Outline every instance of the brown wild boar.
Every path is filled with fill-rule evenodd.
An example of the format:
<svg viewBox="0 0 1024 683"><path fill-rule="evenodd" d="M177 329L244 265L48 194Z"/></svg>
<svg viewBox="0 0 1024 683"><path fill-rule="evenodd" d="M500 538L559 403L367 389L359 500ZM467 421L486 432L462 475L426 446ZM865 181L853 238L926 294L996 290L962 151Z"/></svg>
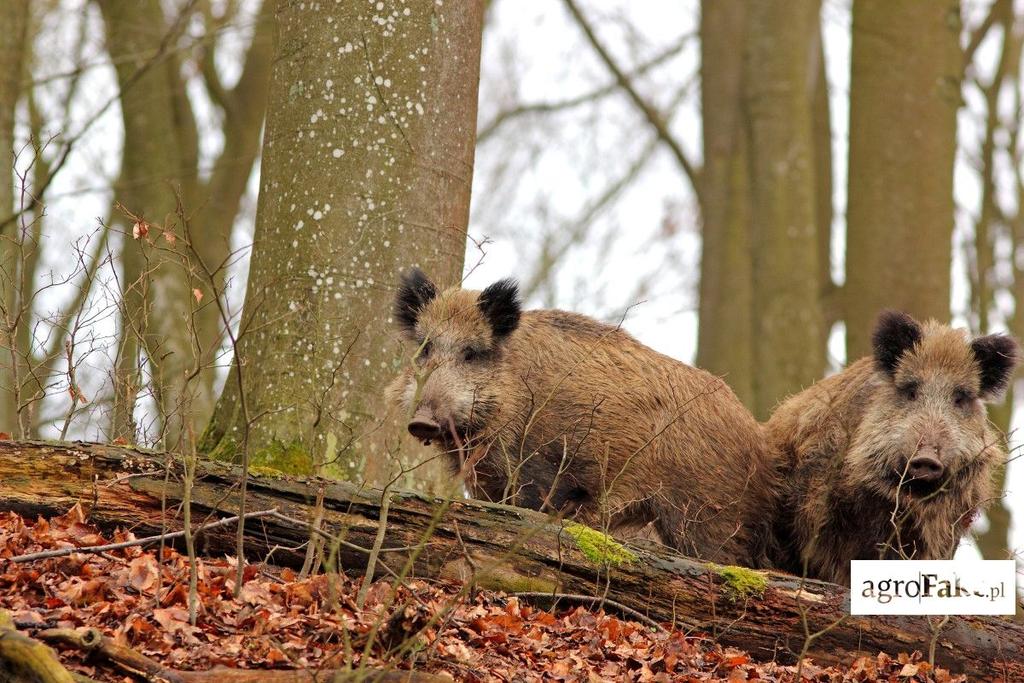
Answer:
<svg viewBox="0 0 1024 683"><path fill-rule="evenodd" d="M760 426L721 379L651 350L620 329L577 314L554 310L521 311L516 282L504 279L479 292L455 288L440 292L420 270L404 274L396 298L394 318L415 351L414 359L388 389L389 400L406 411L410 434L443 450L454 472L462 472L473 496L567 516L618 533L651 524L664 542L684 553L720 562L762 564L766 526L756 530L751 526L763 524L770 472Z"/></svg>
<svg viewBox="0 0 1024 683"><path fill-rule="evenodd" d="M991 500L994 469L1007 459L998 435L988 424L984 403L998 397L1008 384L1018 359L1018 345L1010 336L990 335L971 340L966 333L931 321L922 325L904 312L887 311L880 314L873 337L873 357L858 360L842 372L819 382L781 403L767 424L769 439L777 448L783 484L780 509L774 535L778 545L775 564L788 571L830 581L846 583L852 559L949 559L975 516Z"/></svg>

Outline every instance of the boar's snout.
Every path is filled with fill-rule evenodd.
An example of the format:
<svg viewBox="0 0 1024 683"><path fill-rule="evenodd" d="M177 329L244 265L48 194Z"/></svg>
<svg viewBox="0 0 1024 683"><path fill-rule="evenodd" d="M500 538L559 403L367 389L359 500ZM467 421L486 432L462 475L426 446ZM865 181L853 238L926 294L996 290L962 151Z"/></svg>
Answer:
<svg viewBox="0 0 1024 683"><path fill-rule="evenodd" d="M945 469L944 465L933 455L922 452L910 460L908 468L908 474L911 479L923 482L930 483L936 482L941 479L944 473Z"/></svg>
<svg viewBox="0 0 1024 683"><path fill-rule="evenodd" d="M420 408L411 419L407 427L411 435L427 444L432 440L440 438L442 434L442 429L428 409Z"/></svg>

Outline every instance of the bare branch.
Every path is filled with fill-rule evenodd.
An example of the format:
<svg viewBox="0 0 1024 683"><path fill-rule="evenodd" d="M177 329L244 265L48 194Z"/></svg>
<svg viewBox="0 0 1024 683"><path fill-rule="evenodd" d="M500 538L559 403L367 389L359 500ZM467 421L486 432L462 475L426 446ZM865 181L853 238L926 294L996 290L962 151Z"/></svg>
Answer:
<svg viewBox="0 0 1024 683"><path fill-rule="evenodd" d="M968 45L964 48L963 55L964 71L966 72L971 66L974 55L978 48L1001 15L1005 15L1008 11L1012 13L1012 0L996 0L992 5L987 15L980 25L972 32Z"/></svg>
<svg viewBox="0 0 1024 683"><path fill-rule="evenodd" d="M478 131L477 140L478 145L490 138L505 124L524 115L551 113L573 108L602 98L615 91L619 86L615 80L596 89L559 101L526 103L498 112L493 119ZM629 74L629 79L634 79L645 74L679 54L692 38L693 34L687 34L670 47L633 69Z"/></svg>
<svg viewBox="0 0 1024 683"><path fill-rule="evenodd" d="M659 112L639 94L628 75L621 69L595 34L592 27L583 15L574 0L564 0L564 4L576 20L592 47L615 78L616 82L626 93L648 122L655 130L662 141L670 150L689 180L699 203L701 203L701 189L700 170L688 159L681 146L668 129L667 123Z"/></svg>

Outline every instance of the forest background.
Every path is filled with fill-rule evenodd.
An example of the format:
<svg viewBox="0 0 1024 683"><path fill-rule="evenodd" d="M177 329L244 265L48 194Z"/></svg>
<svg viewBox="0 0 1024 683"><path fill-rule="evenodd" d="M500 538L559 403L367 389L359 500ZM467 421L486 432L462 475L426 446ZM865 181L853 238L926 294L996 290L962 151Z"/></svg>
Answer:
<svg viewBox="0 0 1024 683"><path fill-rule="evenodd" d="M950 321L978 334L1006 330L1024 338L1024 242L1021 68L1024 4L1018 1L712 0L671 3L517 0L483 2L347 2L344 26L316 3L249 0L11 0L0 9L0 165L12 174L0 187L3 359L0 363L0 429L15 437L112 441L231 457L244 447L254 465L432 489L438 468L416 466L425 454L401 440L379 397L383 386L405 359L387 317L398 270L419 262L440 282L478 288L506 275L519 278L527 305L575 310L618 324L668 355L722 374L761 419L782 398L867 352L872 319L883 306ZM960 553L1000 557L1024 552L1024 464L1018 455L1021 402L1012 395L990 415L1009 435L1011 457L1002 496Z"/></svg>

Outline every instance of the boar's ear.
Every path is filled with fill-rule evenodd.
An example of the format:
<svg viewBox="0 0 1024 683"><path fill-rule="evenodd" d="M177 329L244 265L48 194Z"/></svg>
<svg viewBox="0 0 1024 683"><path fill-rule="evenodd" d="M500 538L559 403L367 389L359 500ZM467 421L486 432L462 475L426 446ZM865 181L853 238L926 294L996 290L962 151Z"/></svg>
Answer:
<svg viewBox="0 0 1024 683"><path fill-rule="evenodd" d="M518 283L512 278L501 280L489 286L480 293L477 303L478 307L491 326L494 336L499 339L503 338L515 330L519 323L521 308L518 293Z"/></svg>
<svg viewBox="0 0 1024 683"><path fill-rule="evenodd" d="M875 361L878 368L891 376L895 373L896 368L902 355L920 341L923 335L921 325L909 315L900 311L886 310L879 315L873 335L872 340Z"/></svg>
<svg viewBox="0 0 1024 683"><path fill-rule="evenodd" d="M415 267L402 274L394 304L394 316L400 328L408 334L412 333L417 323L420 312L431 300L437 296L437 289L423 271Z"/></svg>
<svg viewBox="0 0 1024 683"><path fill-rule="evenodd" d="M971 344L971 348L980 369L980 396L987 399L996 397L1004 391L1009 383L1015 367L1019 360L1019 347L1015 339L998 333L974 339Z"/></svg>

